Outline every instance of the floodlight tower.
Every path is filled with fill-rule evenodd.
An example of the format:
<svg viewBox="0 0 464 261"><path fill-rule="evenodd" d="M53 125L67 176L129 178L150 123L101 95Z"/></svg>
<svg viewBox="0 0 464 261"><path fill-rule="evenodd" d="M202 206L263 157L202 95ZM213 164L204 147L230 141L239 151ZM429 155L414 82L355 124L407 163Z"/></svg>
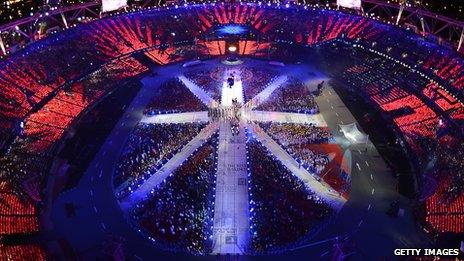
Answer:
<svg viewBox="0 0 464 261"><path fill-rule="evenodd" d="M417 9L425 9L424 4L423 6L422 0L399 0L399 4L400 8L399 7L398 15L396 21L396 25L400 25L399 24L401 20L404 9L409 7L413 7ZM421 32L423 36L425 36L428 29L428 26L423 16L418 12L416 13L417 17L420 21L421 25Z"/></svg>
<svg viewBox="0 0 464 261"><path fill-rule="evenodd" d="M415 6L422 7L422 5L421 0L398 0L398 3L400 7L396 21L396 25L398 25L401 19L402 15L403 12L406 7L410 7Z"/></svg>

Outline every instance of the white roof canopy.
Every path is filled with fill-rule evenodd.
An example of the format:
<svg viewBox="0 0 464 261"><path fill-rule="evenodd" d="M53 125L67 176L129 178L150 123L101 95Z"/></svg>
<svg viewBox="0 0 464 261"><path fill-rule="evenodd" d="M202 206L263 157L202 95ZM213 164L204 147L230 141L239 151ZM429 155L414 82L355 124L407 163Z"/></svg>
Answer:
<svg viewBox="0 0 464 261"><path fill-rule="evenodd" d="M360 131L357 126L355 122L350 124L343 125L339 125L340 128L345 137L352 143L367 143L368 141L368 135Z"/></svg>

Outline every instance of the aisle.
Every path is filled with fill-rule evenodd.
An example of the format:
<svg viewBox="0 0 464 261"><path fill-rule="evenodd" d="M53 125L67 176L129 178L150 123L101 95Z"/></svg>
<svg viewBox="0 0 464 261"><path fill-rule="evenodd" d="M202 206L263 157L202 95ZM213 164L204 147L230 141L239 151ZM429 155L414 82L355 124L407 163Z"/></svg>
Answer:
<svg viewBox="0 0 464 261"><path fill-rule="evenodd" d="M221 95L221 105L224 106L232 106L232 99L236 99L239 104L243 104L244 102L243 89L240 73L233 71L235 70L227 70L224 74L223 85L222 84ZM227 80L228 77L232 72L234 76L234 84L231 89L228 85Z"/></svg>
<svg viewBox="0 0 464 261"><path fill-rule="evenodd" d="M324 182L318 181L315 177L316 175L310 172L303 168L301 168L297 161L290 155L278 144L271 137L265 133L265 131L256 124L252 123L253 124L249 124L249 128L252 132L273 155L289 170L296 176L305 183L305 184L309 189L320 197L329 205L334 209L338 211L342 208L346 200L342 197L328 185Z"/></svg>
<svg viewBox="0 0 464 261"><path fill-rule="evenodd" d="M288 77L285 75L281 75L271 82L268 86L249 101L245 104L245 107L249 107L254 108L258 107L261 103L268 99L275 90L287 81Z"/></svg>
<svg viewBox="0 0 464 261"><path fill-rule="evenodd" d="M318 127L328 127L322 115L320 114L309 114L297 113L285 112L263 111L257 111L243 110L243 113L242 113L244 120L247 120L255 122L263 122L284 123L307 124L312 124Z"/></svg>
<svg viewBox="0 0 464 261"><path fill-rule="evenodd" d="M171 174L175 170L186 160L217 131L218 125L216 122L210 124L201 130L199 134L195 137L186 145L175 155L160 169L146 180L136 189L130 195L120 202L121 208L126 211L139 202L145 198L154 188Z"/></svg>
<svg viewBox="0 0 464 261"><path fill-rule="evenodd" d="M183 123L204 122L208 122L209 120L207 111L200 111L198 112L185 112L181 113L163 114L159 114L151 116L146 116L145 114L140 123L155 124L170 124L174 123L176 124Z"/></svg>
<svg viewBox="0 0 464 261"><path fill-rule="evenodd" d="M208 107L210 107L218 103L212 98L199 86L181 74L179 77L178 75L178 79L183 82L186 87L199 99Z"/></svg>
<svg viewBox="0 0 464 261"><path fill-rule="evenodd" d="M216 189L213 235L213 254L243 254L248 246L250 238L249 226L249 212L248 189L247 175L246 152L246 139L243 126L240 127L240 135L233 137L231 131L229 122L221 122L219 137L218 162Z"/></svg>

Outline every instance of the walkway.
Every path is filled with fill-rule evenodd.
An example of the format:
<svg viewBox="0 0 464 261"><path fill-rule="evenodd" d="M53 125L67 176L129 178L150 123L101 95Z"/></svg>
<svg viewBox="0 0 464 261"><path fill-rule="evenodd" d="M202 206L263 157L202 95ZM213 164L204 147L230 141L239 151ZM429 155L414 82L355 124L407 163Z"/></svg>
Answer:
<svg viewBox="0 0 464 261"><path fill-rule="evenodd" d="M193 82L184 76L180 74L178 77L191 92L198 98L208 107L210 107L218 103L214 99L209 96L203 89Z"/></svg>
<svg viewBox="0 0 464 261"><path fill-rule="evenodd" d="M219 138L218 163L216 188L213 237L213 254L243 254L248 246L250 238L249 223L249 211L248 190L247 173L246 150L246 141L245 132L243 126L240 127L240 132L238 136L232 136L229 122L222 122L220 126Z"/></svg>
<svg viewBox="0 0 464 261"><path fill-rule="evenodd" d="M209 120L207 111L202 111L198 112L189 112L181 113L165 114L161 114L150 116L144 116L141 121L141 123L155 124L172 123L185 123L204 122L208 122Z"/></svg>
<svg viewBox="0 0 464 261"><path fill-rule="evenodd" d="M390 256L394 249L411 247L426 248L429 241L424 233L415 225L414 206L409 199L402 197L397 191L397 181L394 177L376 148L370 141L367 147L362 145L352 145L338 129L338 125L358 122L336 92L332 88L329 83L324 88L322 95L316 97L316 101L328 126L332 131L336 141L344 150L351 149L352 161L352 168L351 177L352 189L349 200L337 218L337 225L329 229L326 234L339 234L343 227L355 230L353 240L358 247L364 250L362 254L356 254L354 259L373 259ZM392 201L400 199L400 207L405 210L404 217L392 218L385 213ZM382 246L381 248L375 246Z"/></svg>
<svg viewBox="0 0 464 261"><path fill-rule="evenodd" d="M226 106L231 106L233 101L231 100L236 99L239 104L244 104L243 86L242 84L240 70L234 69L228 69L224 71L223 80L221 92L221 105ZM234 75L234 84L231 89L228 84L227 79L231 76L229 75Z"/></svg>
<svg viewBox="0 0 464 261"><path fill-rule="evenodd" d="M294 174L301 180L303 181L310 190L319 196L328 204L334 209L338 211L342 208L346 200L343 198L336 192L331 189L329 185L325 184L323 181L319 181L310 173L304 168L300 168L298 162L290 155L277 143L269 136L256 124L253 123L248 125L253 132L253 133L272 154L284 165Z"/></svg>
<svg viewBox="0 0 464 261"><path fill-rule="evenodd" d="M252 106L250 107L255 108L258 106L267 99L268 99L273 92L280 86L287 81L288 77L286 75L282 75L278 77L267 86L267 87L246 103L245 107Z"/></svg>
<svg viewBox="0 0 464 261"><path fill-rule="evenodd" d="M132 192L132 194L119 203L123 210L127 210L145 198L147 194L151 192L153 188L154 188L165 179L181 164L190 156L212 135L217 131L218 127L218 123L212 123L201 130L199 134L195 137L186 145L182 148L180 152L175 155L159 170L145 181L142 185Z"/></svg>
<svg viewBox="0 0 464 261"><path fill-rule="evenodd" d="M243 119L258 122L264 122L285 123L308 124L313 124L318 127L328 127L322 115L320 114L314 114L291 113L283 112L261 111L253 111L245 110L243 113Z"/></svg>

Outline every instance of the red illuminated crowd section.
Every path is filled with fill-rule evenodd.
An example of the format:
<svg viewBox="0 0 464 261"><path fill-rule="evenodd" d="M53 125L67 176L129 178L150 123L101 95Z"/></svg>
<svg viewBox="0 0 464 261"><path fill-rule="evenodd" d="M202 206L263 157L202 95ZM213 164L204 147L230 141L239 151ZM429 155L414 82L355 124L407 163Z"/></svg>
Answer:
<svg viewBox="0 0 464 261"><path fill-rule="evenodd" d="M312 45L342 37L351 40L383 41L406 38L406 33L402 32L395 33L393 29L374 20L359 16L343 14L334 11L313 9L309 10L280 8L271 8L264 5L234 3L236 4L213 4L188 8L187 10L175 9L153 12L147 10L148 16L137 12L109 17L81 25L78 29L65 32L67 36L41 45L24 54L13 57L9 62L0 65L0 86L2 90L0 101L0 126L9 127L19 118L23 117L40 101L66 82L82 76L85 70L91 68L95 69L110 60L140 51L146 52L147 56L159 64L166 64L180 59L176 54L176 45L180 42L186 43L194 39L198 40L198 45L204 45L207 54L214 55L224 54L227 50L224 41L204 41L204 34L216 25L231 24L241 24L251 27L256 33L264 35L265 43L254 41L239 41L238 52L243 55L264 55L270 46L269 41L280 40L307 45ZM438 52L430 56L422 66L435 70L437 75L452 83L459 91L464 85L464 78L461 61L456 58L442 58Z"/></svg>
<svg viewBox="0 0 464 261"><path fill-rule="evenodd" d="M100 22L91 24L89 30L97 33L89 41L94 42L98 49L108 56L113 58L134 52L135 51L161 44L160 40L153 37L154 33L160 33L156 27L145 26L143 32L140 25L141 21L138 19L130 19L127 17L118 17Z"/></svg>
<svg viewBox="0 0 464 261"><path fill-rule="evenodd" d="M310 45L334 39L342 35L342 34L352 39L360 38L365 39L370 39L376 37L380 37L381 31L375 28L371 20L361 17L341 17L333 15L319 16L315 19L302 19L301 13L295 12L291 14L285 12L281 13L270 12L255 5L217 5L209 9L206 8L199 12L198 17L199 24L198 29L204 31L208 30L215 24L226 24L230 23L239 24L249 24L256 30L262 33L274 33L283 20L287 20L292 25L292 29L296 32L293 37L296 42Z"/></svg>
<svg viewBox="0 0 464 261"><path fill-rule="evenodd" d="M427 138L434 139L435 137L436 130L439 119L433 110L426 105L418 98L411 94L409 94L402 98L382 104L379 104L384 111L387 112L400 109L407 106L413 110L413 112L404 116L396 117L393 120L402 132L405 138L409 144L416 152L420 154L424 153L422 147L415 142L419 138Z"/></svg>
<svg viewBox="0 0 464 261"><path fill-rule="evenodd" d="M250 55L259 57L261 56L262 57L266 55L271 46L271 44L266 42L262 43L255 41L239 41L239 46L238 50L240 55Z"/></svg>
<svg viewBox="0 0 464 261"><path fill-rule="evenodd" d="M34 204L28 199L20 199L17 195L13 194L10 186L5 180L0 180L0 237L8 235L27 235L33 233L38 232L39 228L37 213L37 209ZM14 246L4 245L0 243L0 260L44 260L46 259L44 250L39 245L20 245Z"/></svg>
<svg viewBox="0 0 464 261"><path fill-rule="evenodd" d="M303 44L311 45L335 39L342 36L352 39L367 39L374 40L382 36L381 29L374 27L375 23L371 20L363 17L351 16L337 16L331 13L325 16L307 17L302 20L299 11L294 14L277 12L263 9L256 5L245 5L235 4L210 6L156 19L148 19L142 16L136 15L117 16L110 19L104 19L90 24L85 30L88 34L87 38L82 40L89 44L93 44L106 57L114 58L134 52L162 45L171 46L178 40L201 39L202 34L207 32L215 25L232 24L241 24L250 26L259 33L266 34L274 38L284 19L289 21L294 32L288 40ZM239 41L239 54L249 55L270 47L269 43L259 43L255 41ZM207 41L200 40L197 46L205 46L209 55L220 55L225 53L225 42L221 40ZM169 61L164 53L158 50L150 52L157 63L165 64ZM172 53L171 49L165 53Z"/></svg>
<svg viewBox="0 0 464 261"><path fill-rule="evenodd" d="M302 19L301 13L297 12L291 14L284 12L280 13L265 10L255 5L216 5L209 9L206 8L198 13L197 28L201 31L207 31L215 24L249 24L253 28L258 31L265 34L274 34L276 29L280 29L281 21L286 21L292 25L292 29L295 33L290 40L311 45L334 39L343 35L351 39L373 39L382 35L381 30L374 27L372 20L361 17L336 16L330 14L317 16L317 19L312 18L308 19Z"/></svg>
<svg viewBox="0 0 464 261"><path fill-rule="evenodd" d="M0 257L4 260L32 260L37 261L46 260L46 255L44 251L40 246L36 245L30 245L32 244L26 245L4 245L0 244Z"/></svg>
<svg viewBox="0 0 464 261"><path fill-rule="evenodd" d="M202 46L205 47L201 49L202 54L207 55L217 56L220 55L224 55L226 51L226 42L222 40L218 40L220 41L202 41L197 44L200 46Z"/></svg>
<svg viewBox="0 0 464 261"><path fill-rule="evenodd" d="M148 69L131 57L116 60L106 65L103 70L102 75L97 78L100 81L96 89L87 90L88 81L92 81L96 78L91 76L81 81L73 84L69 90L60 90L57 95L46 104L38 111L27 117L24 131L26 136L34 138L30 145L33 152L44 152L57 141L61 139L65 131L81 113L84 110L90 105L101 98L105 94L117 86L117 82L114 79L120 80L138 75L148 70Z"/></svg>
<svg viewBox="0 0 464 261"><path fill-rule="evenodd" d="M445 113L451 117L454 121L460 122L464 120L464 108L460 102L450 95L445 91L437 86L437 85L433 83L429 83L423 90L423 94L431 100Z"/></svg>
<svg viewBox="0 0 464 261"><path fill-rule="evenodd" d="M296 37L296 41L304 41L304 39L306 44L311 45L326 41L332 40L341 36L342 35L351 39L373 39L381 35L381 30L374 28L374 25L371 20L360 17L341 17L341 18L334 16L321 16L316 20L312 20L308 23L303 23L302 26L308 27L310 32L305 40L300 32Z"/></svg>
<svg viewBox="0 0 464 261"><path fill-rule="evenodd" d="M425 61L423 65L423 68L432 70L437 75L444 80L450 81L452 86L458 90L464 90L464 65L461 60L456 57L447 56L437 51L434 54L429 56Z"/></svg>
<svg viewBox="0 0 464 261"><path fill-rule="evenodd" d="M435 155L436 159L436 166L434 172L427 175L429 179L434 181L435 189L430 189L431 196L426 199L426 221L436 230L440 232L449 232L462 233L464 230L464 224L462 221L464 218L464 191L462 190L464 182L464 170L462 158L464 157L464 145L460 137L454 137L450 135L445 135L440 138L438 144Z"/></svg>
<svg viewBox="0 0 464 261"><path fill-rule="evenodd" d="M265 22L268 17L267 12L255 5L251 6L247 5L216 5L211 8L206 8L201 10L198 14L198 18L197 29L205 31L209 29L215 24L227 24L231 23L236 24L242 24L249 23L254 28L264 33L268 32L272 27L273 29L274 24Z"/></svg>
<svg viewBox="0 0 464 261"><path fill-rule="evenodd" d="M176 56L175 51L176 53L176 49L172 47L170 47L165 50L155 49L144 52L146 53L144 54L154 62L161 65L165 65L169 63L179 61L183 59L181 56Z"/></svg>
<svg viewBox="0 0 464 261"><path fill-rule="evenodd" d="M39 110L31 114L26 118L23 136L27 139L28 144L26 153L18 157L27 157L47 160L43 157L62 136L78 116L88 107L97 101L104 95L119 85L117 80L124 79L138 75L149 70L133 58L127 57L115 60L105 65L102 69L75 83L69 88L63 88ZM21 200L11 190L6 180L1 180L0 185L0 235L29 234L39 231L37 209L32 202ZM20 246L0 246L0 257L9 257L22 260L45 260L44 252L37 246L28 245ZM40 173L35 169L27 169L29 178L23 182L24 189L35 201L40 201L39 186L38 182ZM40 100L45 97L32 95L34 99ZM51 92L54 88L45 88L47 92ZM57 88L58 84L52 87Z"/></svg>
<svg viewBox="0 0 464 261"><path fill-rule="evenodd" d="M123 57L112 61L106 64L103 68L107 74L114 78L119 80L137 76L143 73L148 71L149 69L145 66L132 57L128 56L127 57Z"/></svg>
<svg viewBox="0 0 464 261"><path fill-rule="evenodd" d="M393 120L402 132L411 147L413 147L417 152L422 153L421 149L415 142L418 137L427 137L433 139L435 134L435 129L439 120L435 112L417 97L396 86L392 87L388 92L383 91L375 85L373 84L365 87L370 90L369 91L371 99L379 105L384 112L389 112L409 107L413 112L399 117L395 117ZM377 91L373 90L375 87Z"/></svg>
<svg viewBox="0 0 464 261"><path fill-rule="evenodd" d="M84 40L89 44L93 43L105 56L114 58L130 54L134 52L149 49L162 45L172 46L176 35L176 26L187 26L193 30L186 32L177 32L179 38L182 37L181 33L190 39L199 36L199 34L205 32L200 28L198 28L199 24L195 20L194 14L183 14L183 21L177 21L173 18L165 19L148 19L141 16L126 16L114 17L110 19L103 20L90 24L87 29L89 38ZM170 60L165 57L159 57L159 53L169 53L173 50L159 52L155 51L150 52L157 63L165 64Z"/></svg>
<svg viewBox="0 0 464 261"><path fill-rule="evenodd" d="M0 181L0 238L2 235L19 234L30 234L38 231L37 211L36 208L32 202L26 200L22 200L16 195L12 193L10 187L6 181Z"/></svg>
<svg viewBox="0 0 464 261"><path fill-rule="evenodd" d="M40 65L22 64L20 68L9 64L0 70L0 88L2 91L2 99L0 99L0 122L3 128L4 127L10 128L12 119L25 116L33 107L36 104L49 95L54 90L64 83L62 79L58 77L54 82L46 83L49 78L47 75L47 69Z"/></svg>
<svg viewBox="0 0 464 261"><path fill-rule="evenodd" d="M342 37L353 40L379 41L383 39L386 26L379 26L377 21L362 17L348 15L326 10L299 10L266 8L264 4L219 4L194 7L185 11L171 10L143 15L139 13L132 13L108 17L83 25L79 29L65 32L67 36L41 45L23 54L11 58L9 62L0 65L0 87L2 91L0 99L0 126L8 128L19 119L23 118L38 103L66 82L82 77L86 70L97 69L108 61L140 51L144 52L150 59L161 65L182 59L178 53L175 46L180 42L188 42L197 39L197 46L204 46L202 53L210 55L222 55L226 53L226 45L224 41L205 41L203 35L216 25L234 23L251 27L255 32L264 35L265 42L240 40L238 44L238 53L244 55L264 56L269 49L272 38L307 45L312 45ZM456 86L462 86L462 77L459 78L460 65L454 58L451 65L445 66L446 62L430 62L439 61L439 57L427 62L423 66L439 68L438 74L449 80L453 80ZM313 12L320 15L309 15L302 12ZM392 34L389 30L388 35Z"/></svg>
<svg viewBox="0 0 464 261"><path fill-rule="evenodd" d="M426 204L426 221L431 224L433 228L440 232L451 232L460 233L464 232L464 194L460 194L457 198L450 200L444 200L443 195L450 184L450 180L448 178L447 180L440 182L438 187L436 191L431 197L427 199ZM446 173L446 175L452 175L452 173Z"/></svg>
<svg viewBox="0 0 464 261"><path fill-rule="evenodd" d="M430 149L428 143L423 143L421 139L438 140L438 146L444 146L448 141L450 145L459 141L449 141L445 138L438 137L437 132L440 127L439 122L440 117L448 116L459 124L464 117L464 106L436 84L431 82L421 87L421 94L431 102L435 104L438 109L433 109L414 93L408 90L407 86L389 85L382 84L382 78L364 85L360 84L356 87L361 87L371 100L378 105L383 112L392 116L391 112L409 109L407 113L399 114L392 119L403 135L408 145L416 155L419 162L424 165L428 163L426 151ZM459 168L455 167L457 159L451 154L458 153L453 149L442 149L441 152L446 154L436 156L441 160L441 165L435 170L433 178L437 185L435 189L426 200L426 220L437 232L451 232L460 233L464 232L464 193L456 192L454 196L449 196L448 190L456 179L462 179ZM360 82L366 67L356 65L345 70L345 75L349 75L350 79ZM443 165L454 169L443 170Z"/></svg>

